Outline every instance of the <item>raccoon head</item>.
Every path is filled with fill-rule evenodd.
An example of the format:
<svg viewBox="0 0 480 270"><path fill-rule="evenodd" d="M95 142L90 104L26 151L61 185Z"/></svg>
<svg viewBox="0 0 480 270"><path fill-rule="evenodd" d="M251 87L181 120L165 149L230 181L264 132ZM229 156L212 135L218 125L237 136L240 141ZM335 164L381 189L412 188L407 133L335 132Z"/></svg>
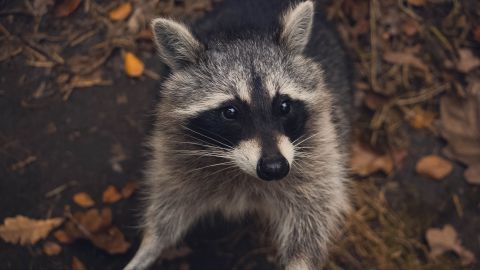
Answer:
<svg viewBox="0 0 480 270"><path fill-rule="evenodd" d="M192 152L204 157L226 159L226 161L204 166L204 168L220 165L232 166L250 175L267 181L285 178L295 170L294 162L308 155L309 147L301 144L318 133L314 123L319 123L318 119L329 118L322 109L328 106L328 98L324 89L322 73L318 65L302 54L309 40L315 8L310 0L294 6L281 16L279 32L261 36L255 35L243 38L210 40L205 44L199 41L185 25L172 20L160 18L152 21L155 42L161 58L170 67L171 73L165 81L161 91L160 114L160 132L168 133L180 143L173 148ZM174 144L172 139L169 143Z"/></svg>

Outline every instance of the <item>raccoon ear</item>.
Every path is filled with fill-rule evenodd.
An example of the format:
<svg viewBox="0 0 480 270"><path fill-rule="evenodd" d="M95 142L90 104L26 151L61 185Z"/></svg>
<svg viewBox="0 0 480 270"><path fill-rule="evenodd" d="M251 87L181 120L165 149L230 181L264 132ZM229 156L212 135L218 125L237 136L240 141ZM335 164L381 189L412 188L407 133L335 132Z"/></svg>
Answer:
<svg viewBox="0 0 480 270"><path fill-rule="evenodd" d="M172 69L177 69L189 63L195 63L204 47L193 35L185 25L169 19L159 18L152 20L151 25L155 43L160 56L164 62L166 64Z"/></svg>
<svg viewBox="0 0 480 270"><path fill-rule="evenodd" d="M302 53L306 46L309 40L313 21L314 13L314 6L313 1L309 0L296 5L291 8L285 13L281 19L281 26L280 43L292 52L298 54Z"/></svg>

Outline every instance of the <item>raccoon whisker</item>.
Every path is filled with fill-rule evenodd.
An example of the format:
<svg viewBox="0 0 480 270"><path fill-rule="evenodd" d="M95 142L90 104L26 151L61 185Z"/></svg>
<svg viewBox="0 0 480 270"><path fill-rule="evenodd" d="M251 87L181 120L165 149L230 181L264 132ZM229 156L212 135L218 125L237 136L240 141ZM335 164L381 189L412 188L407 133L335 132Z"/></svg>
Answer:
<svg viewBox="0 0 480 270"><path fill-rule="evenodd" d="M226 155L221 154L217 153L205 152L206 153L198 152L192 152L188 150L174 150L170 152L178 153L180 155L189 156L208 157L215 157L224 158L228 159L229 157Z"/></svg>
<svg viewBox="0 0 480 270"><path fill-rule="evenodd" d="M229 140L226 138L222 136L217 133L215 133L211 131L200 127L195 127L198 128L200 130L204 131L214 136L216 136L221 139L226 141L228 143L232 145L234 144Z"/></svg>
<svg viewBox="0 0 480 270"><path fill-rule="evenodd" d="M212 145L202 144L203 143L189 142L173 141L172 141L173 143L182 144L194 145L204 147L211 149L216 149L221 151L225 151L225 148L220 147Z"/></svg>
<svg viewBox="0 0 480 270"><path fill-rule="evenodd" d="M205 166L188 171L185 173L190 173L201 170L212 167L220 166L225 165L232 165L236 164L232 161L228 161L226 162L218 163Z"/></svg>
<svg viewBox="0 0 480 270"><path fill-rule="evenodd" d="M231 169L237 168L237 166L235 165L231 165L233 166L229 166L225 168L218 170L212 173L202 177L203 178L207 178L214 175L215 174Z"/></svg>
<svg viewBox="0 0 480 270"><path fill-rule="evenodd" d="M204 147L205 146L209 145L207 146L222 148L222 147L217 146L211 143L194 136L186 134L186 136L187 136L192 139L200 143L203 143Z"/></svg>
<svg viewBox="0 0 480 270"><path fill-rule="evenodd" d="M199 132L189 128L185 126L181 126L187 130L199 135L206 138L218 143L221 145L222 145L230 149L232 149L232 147L231 146L217 140L211 137Z"/></svg>
<svg viewBox="0 0 480 270"><path fill-rule="evenodd" d="M306 138L295 144L294 143L294 147L300 146L302 144L320 134L320 132L316 132L318 133L315 133L312 135Z"/></svg>
<svg viewBox="0 0 480 270"><path fill-rule="evenodd" d="M302 135L298 137L298 138L293 141L292 140L292 145L296 145L297 142L301 139L305 137L305 134Z"/></svg>

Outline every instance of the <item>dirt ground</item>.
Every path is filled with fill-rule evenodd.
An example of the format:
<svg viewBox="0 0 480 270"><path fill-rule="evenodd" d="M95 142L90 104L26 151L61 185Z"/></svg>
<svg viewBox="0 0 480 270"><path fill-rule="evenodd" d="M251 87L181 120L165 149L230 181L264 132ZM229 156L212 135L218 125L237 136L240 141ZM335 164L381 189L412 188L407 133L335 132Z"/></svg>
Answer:
<svg viewBox="0 0 480 270"><path fill-rule="evenodd" d="M207 14L219 1L122 1L133 6L128 18L115 21L110 12L122 2L85 0L76 7L71 1L38 1L0 2L0 220L21 215L41 220L59 216L71 221L70 212L86 211L71 199L79 192L86 192L95 202L94 208L109 207L113 214L112 224L120 229L131 246L125 251L112 254L95 246L89 239L81 239L69 244L60 243L61 251L55 255L45 255L44 241L59 242L52 234L32 246L0 242L0 269L82 269L71 265L75 256L89 269L121 269L133 255L139 243L138 210L141 206L140 191L113 204L102 201L103 192L110 184L120 189L128 183L141 181L145 154L142 143L150 122L149 116L164 68L156 56L149 33L139 20L133 20L140 9L144 18L158 14L180 17L192 21ZM453 72L451 67L459 57L459 48L466 48L473 53L470 59L477 59L480 52L480 4L475 1L336 1L326 12L339 29L356 69L357 107L356 140L376 151L364 150L361 154L392 162L391 169L383 165L373 169L368 165L364 174L353 169L356 208L341 239L333 247L328 269L480 269L480 185L468 182L464 175L468 162L445 154L444 147L452 143L439 125L443 118L440 106L442 97L459 96L468 97L471 82L479 79L478 64ZM276 269L274 250L252 218L240 223L226 223L218 217L200 223L176 251L157 264L157 269ZM430 228L441 228L449 223L460 237L456 244L476 257L476 263L451 250L433 259L425 234ZM417 162L426 155L442 156L453 166L451 173L437 180L418 174ZM124 55L133 52L145 65L144 74L137 78L128 77L124 69ZM419 119L421 127L412 123L410 115L418 110L432 113L431 121ZM386 56L391 51L403 51L402 59L418 57L407 62ZM422 90L441 89L428 92L425 99Z"/></svg>

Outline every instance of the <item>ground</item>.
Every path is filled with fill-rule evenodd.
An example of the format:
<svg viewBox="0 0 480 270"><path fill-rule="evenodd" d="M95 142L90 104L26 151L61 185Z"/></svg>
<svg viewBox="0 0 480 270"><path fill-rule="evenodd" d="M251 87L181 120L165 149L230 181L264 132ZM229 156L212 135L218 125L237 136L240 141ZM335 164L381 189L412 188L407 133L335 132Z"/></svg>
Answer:
<svg viewBox="0 0 480 270"><path fill-rule="evenodd" d="M111 204L102 201L102 194L109 184L121 189L127 183L141 181L145 155L142 143L149 124L149 115L164 68L155 54L148 31L135 25L135 11L142 9L146 18L154 11L191 20L203 16L216 4L209 1L132 1L133 11L129 18L115 21L109 11L115 9L120 2L105 3L98 1L48 1L35 0L31 9L27 4L0 2L0 27L2 51L0 57L0 220L21 215L37 219L64 217L71 223L71 212L86 211L72 200L75 194L86 191L95 201L94 208L110 207L113 213L113 224L117 226L131 245L126 252L112 255L85 239L62 245L60 254L48 256L42 247L45 241L59 242L52 234L34 245L20 245L0 241L0 269L63 269L72 267L72 258L76 257L89 269L120 269L133 255L139 244L138 215L141 204L141 194L137 190L132 196ZM445 156L444 147L451 144L437 124L443 116L439 109L440 97L467 94L471 83L478 74L475 66L463 72L449 72L459 48L468 48L476 59L479 52L480 36L476 42L475 27L480 25L480 5L474 1L340 1L330 6L326 13L338 27L356 68L356 140L376 150L372 155L386 154L395 168L370 169L362 176L353 168L355 211L349 219L344 234L333 248L327 269L478 269L480 264L470 262L462 267L458 254L448 252L434 259L429 256L430 251L425 236L426 230L451 224L458 233L462 246L480 258L480 186L467 182L464 175L466 163L448 155L453 171L438 181L419 174L416 169L417 160L426 155ZM274 250L253 220L232 224L217 218L203 222L189 235L178 251L157 265L157 269L277 269L273 255ZM127 76L123 60L126 52L132 52L144 63L146 70L140 78ZM418 109L433 113L433 120L420 129L406 115ZM390 51L403 51L402 60L387 56ZM427 92L427 98L421 98L422 90L433 88L438 90ZM399 105L393 109L385 105L392 101ZM397 102L413 96L414 102ZM413 55L417 57L413 61L401 62Z"/></svg>

